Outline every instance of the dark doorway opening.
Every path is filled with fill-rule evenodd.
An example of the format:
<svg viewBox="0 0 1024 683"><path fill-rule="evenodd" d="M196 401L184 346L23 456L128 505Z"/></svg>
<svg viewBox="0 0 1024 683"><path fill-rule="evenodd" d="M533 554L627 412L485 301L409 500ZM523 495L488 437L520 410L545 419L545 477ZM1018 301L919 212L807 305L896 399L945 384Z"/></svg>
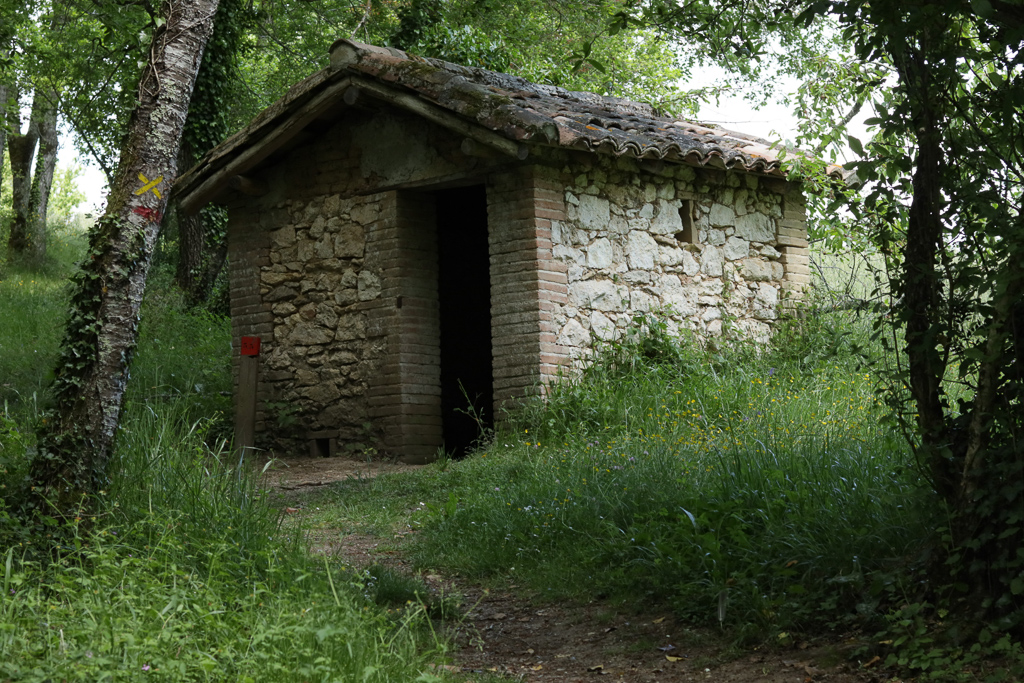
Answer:
<svg viewBox="0 0 1024 683"><path fill-rule="evenodd" d="M442 418L445 451L455 457L463 457L485 429L493 427L493 387L490 279L486 193L484 185L435 192L439 266L440 342Z"/></svg>

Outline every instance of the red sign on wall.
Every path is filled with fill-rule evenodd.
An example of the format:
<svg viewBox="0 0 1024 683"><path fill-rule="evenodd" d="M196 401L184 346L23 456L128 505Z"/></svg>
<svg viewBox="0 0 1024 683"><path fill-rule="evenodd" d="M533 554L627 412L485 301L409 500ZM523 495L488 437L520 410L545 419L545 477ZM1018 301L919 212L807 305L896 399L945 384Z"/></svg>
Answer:
<svg viewBox="0 0 1024 683"><path fill-rule="evenodd" d="M259 337L245 336L241 338L241 356L255 356L259 355L261 341Z"/></svg>

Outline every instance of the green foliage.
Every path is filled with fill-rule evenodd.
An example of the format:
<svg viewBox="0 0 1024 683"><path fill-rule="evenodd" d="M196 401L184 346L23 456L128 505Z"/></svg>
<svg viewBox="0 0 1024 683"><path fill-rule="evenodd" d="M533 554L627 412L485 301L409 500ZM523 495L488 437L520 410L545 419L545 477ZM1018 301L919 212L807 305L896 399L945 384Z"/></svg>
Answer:
<svg viewBox="0 0 1024 683"><path fill-rule="evenodd" d="M431 591L421 579L416 578L376 563L364 571L366 589L377 605L391 609L408 609L410 605L420 606L431 618L451 618L459 616L458 600L450 596L438 595Z"/></svg>
<svg viewBox="0 0 1024 683"><path fill-rule="evenodd" d="M0 309L12 325L0 326L5 399L11 408L0 414L0 547L4 547L0 602L0 678L23 681L139 680L143 677L172 681L440 680L427 666L446 648L431 632L426 614L451 604L432 597L391 612L377 608L366 592L364 576L341 567L335 560L312 561L307 554L300 534L281 530L278 511L267 505L257 472L233 459L224 440L223 412L229 405L229 330L225 319L185 307L166 277L157 277L143 307L141 339L111 463L89 518L68 521L24 515L37 414L17 398L37 386L40 400L46 395L44 372L53 363L66 296L66 272L17 273L0 281ZM28 344L19 329L31 321L39 326L23 334L37 335L27 358L12 342Z"/></svg>
<svg viewBox="0 0 1024 683"><path fill-rule="evenodd" d="M0 327L0 401L26 431L30 431L32 422L43 404L50 373L58 353L60 338L60 323L68 304L67 278L76 259L82 255L84 238L76 229L53 225L50 230L50 243L46 263L37 265L5 264L0 259L0 308L4 323ZM0 243L6 244L0 229Z"/></svg>
<svg viewBox="0 0 1024 683"><path fill-rule="evenodd" d="M883 658L885 666L909 672L919 681L983 681L990 683L1019 680L1024 674L1024 647L1011 634L991 626L959 622L946 608L939 608L928 602L904 602L900 607L887 614L883 629L872 637L873 646L862 648L862 655L874 654Z"/></svg>
<svg viewBox="0 0 1024 683"><path fill-rule="evenodd" d="M88 3L32 0L24 3L25 13L14 27L14 49L6 73L9 82L12 77L26 94L35 88L52 89L57 95L62 119L74 132L81 151L93 157L99 163L109 182L113 180L129 115L135 103L139 73L138 63L146 58L157 23L154 7L147 3L92 2Z"/></svg>
<svg viewBox="0 0 1024 683"><path fill-rule="evenodd" d="M9 154L6 148L0 151L0 156L2 156L2 168L0 168L0 237L4 241L0 242L6 250L9 233L9 223L12 218L12 178L10 170L10 165Z"/></svg>
<svg viewBox="0 0 1024 683"><path fill-rule="evenodd" d="M632 28L612 37L601 33L615 6L604 0L581 2L531 0L516 3L470 0L404 0L397 2L312 0L298 4L265 3L260 8L257 27L245 37L239 70L246 86L235 103L233 128L237 128L284 93L292 85L327 63L329 45L340 38L396 47L421 55L516 74L534 81L657 103L676 110L688 105L683 98L673 96L675 84L683 74L676 66L673 47L653 34ZM586 44L591 46L590 58L601 65L604 72L590 65L574 71L568 56Z"/></svg>
<svg viewBox="0 0 1024 683"><path fill-rule="evenodd" d="M330 45L339 38L348 37L368 43L383 44L396 27L398 20L396 13L408 4L408 0L393 2L354 0L314 0L284 3L265 0L253 4L257 11L256 24L243 36L237 72L242 86L237 92L230 111L232 118L231 130L238 130L260 111L278 99L295 83L327 65Z"/></svg>
<svg viewBox="0 0 1024 683"><path fill-rule="evenodd" d="M17 424L6 412L0 414L0 547L9 547L29 540L33 530L26 520L20 519L19 512L25 502L29 487L29 462L28 451L30 440Z"/></svg>
<svg viewBox="0 0 1024 683"><path fill-rule="evenodd" d="M177 566L164 553L168 538L149 548L129 546L101 531L83 542L84 547L75 557L50 570L7 556L8 570L0 606L0 674L18 681L164 680L249 681L360 680L364 681L441 680L426 673L429 651L424 652L416 628L423 614L414 612L397 623L364 608L353 586L343 583L339 592L331 591L326 574L300 573L286 564L273 564L266 578L252 577L240 584L233 574L216 569L200 573ZM217 548L223 566L231 566L230 547ZM340 583L344 574L332 569Z"/></svg>
<svg viewBox="0 0 1024 683"><path fill-rule="evenodd" d="M222 544L231 546L240 563L247 558L256 561L274 548L273 538L277 536L278 513L266 504L264 492L256 476L241 463L233 461L226 440L215 441L210 432L218 426L216 417L193 421L194 401L188 396L158 404L127 401L106 491L109 507L105 514L110 525L130 529L132 534L143 534L139 543L155 543L159 537L170 534L174 541L165 550L180 552L179 565L196 561L213 562L207 549Z"/></svg>
<svg viewBox="0 0 1024 683"><path fill-rule="evenodd" d="M6 552L0 611L0 676L14 680L137 680L144 676L160 680L249 681L364 680L439 680L424 673L428 660L444 648L424 625L424 608L415 606L390 615L376 609L366 600L361 576L341 569L334 561L311 562L300 543L279 531L275 512L264 504L257 471L225 465L225 452L206 447L201 427L182 421L188 410L179 404L157 414L148 406L128 404L108 487L95 508L100 512L90 532L71 521L67 543L52 562L38 563L20 547Z"/></svg>
<svg viewBox="0 0 1024 683"><path fill-rule="evenodd" d="M420 55L521 76L532 81L628 98L668 107L676 89L674 85L682 76L670 47L651 33L632 29L614 36L602 35L601 28L616 5L599 0L581 3L532 1L512 4L491 2L416 0L400 13L400 24L389 40L390 44ZM574 58L569 55L570 46L579 46L580 53Z"/></svg>
<svg viewBox="0 0 1024 683"><path fill-rule="evenodd" d="M48 205L48 223L64 226L71 226L75 218L77 208L86 200L86 196L79 188L77 182L83 172L82 168L76 161L67 166L58 168L55 173L53 185Z"/></svg>
<svg viewBox="0 0 1024 683"><path fill-rule="evenodd" d="M909 438L923 473L951 511L947 539L936 556L945 576L933 576L931 587L941 608L965 611L1020 634L1024 618L1020 515L1015 512L1024 500L1018 481L1024 461L1021 447L1024 339L1020 332L1024 313L1024 277L1019 266L1024 250L1021 185L1024 178L1024 101L1021 97L1024 57L1024 15L1013 4L948 1L897 5L859 2L810 2L801 20L827 15L837 19L861 66L849 81L860 102L869 102L874 110L874 140L849 142L862 161L850 165L865 185L863 196L838 191L829 210L847 207L886 259L893 300L891 322L902 334L880 334L892 342L894 364L887 377L890 412ZM874 88L884 80L890 87Z"/></svg>
<svg viewBox="0 0 1024 683"><path fill-rule="evenodd" d="M254 18L251 10L240 0L219 0L213 33L207 43L189 107L189 114L184 134L184 140L198 157L221 142L231 131L232 104L241 88L236 75L244 31L251 26Z"/></svg>

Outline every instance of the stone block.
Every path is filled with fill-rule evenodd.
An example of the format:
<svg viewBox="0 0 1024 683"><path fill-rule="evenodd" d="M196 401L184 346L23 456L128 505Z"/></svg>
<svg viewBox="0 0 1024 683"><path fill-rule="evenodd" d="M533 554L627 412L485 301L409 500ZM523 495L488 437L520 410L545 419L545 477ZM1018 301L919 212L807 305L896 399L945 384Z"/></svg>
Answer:
<svg viewBox="0 0 1024 683"><path fill-rule="evenodd" d="M712 277L718 277L722 276L723 256L722 250L714 246L708 246L701 252L701 272Z"/></svg>
<svg viewBox="0 0 1024 683"><path fill-rule="evenodd" d="M335 252L333 242L330 235L325 235L316 242L314 249L314 253L317 258L326 260L334 258Z"/></svg>
<svg viewBox="0 0 1024 683"><path fill-rule="evenodd" d="M296 290L289 286L281 285L271 291L264 296L264 300L270 303L287 299L294 299L297 295Z"/></svg>
<svg viewBox="0 0 1024 683"><path fill-rule="evenodd" d="M605 311L619 311L624 310L623 301L627 294L624 288L620 288L610 281L606 280L594 280L575 283L569 287L569 300L575 306L582 309L593 309Z"/></svg>
<svg viewBox="0 0 1024 683"><path fill-rule="evenodd" d="M294 226L288 225L272 232L271 237L273 244L279 247L288 247L294 245L296 240L296 234Z"/></svg>
<svg viewBox="0 0 1024 683"><path fill-rule="evenodd" d="M576 213L580 226L588 230L607 230L610 219L610 205L607 199L590 195L580 195L579 204L576 208Z"/></svg>
<svg viewBox="0 0 1024 683"><path fill-rule="evenodd" d="M365 232L362 226L355 224L349 223L341 226L334 241L334 255L338 258L359 258L363 256L365 247Z"/></svg>
<svg viewBox="0 0 1024 683"><path fill-rule="evenodd" d="M659 252L659 246L652 236L648 232L633 231L627 236L626 252L630 268L640 270L650 270L654 268L655 261Z"/></svg>
<svg viewBox="0 0 1024 683"><path fill-rule="evenodd" d="M716 203L712 205L708 215L709 224L713 227L727 227L734 226L736 221L736 215L734 209L730 206L720 203Z"/></svg>
<svg viewBox="0 0 1024 683"><path fill-rule="evenodd" d="M614 256L614 252L612 244L610 240L606 238L599 238L592 243L587 247L586 262L587 266L600 269L608 268L613 265Z"/></svg>
<svg viewBox="0 0 1024 683"><path fill-rule="evenodd" d="M607 341L614 339L617 335L616 326L609 318L599 311L594 311L590 317L590 321L591 329L598 338Z"/></svg>
<svg viewBox="0 0 1024 683"><path fill-rule="evenodd" d="M745 240L734 236L727 239L723 250L724 256L726 260L734 261L748 257L750 249L750 244Z"/></svg>
<svg viewBox="0 0 1024 683"><path fill-rule="evenodd" d="M349 212L350 220L361 225L366 225L378 219L380 207L375 203L364 203L353 206Z"/></svg>
<svg viewBox="0 0 1024 683"><path fill-rule="evenodd" d="M653 311L661 307L661 301L656 297L644 291L635 290L630 293L630 309L634 312L648 312Z"/></svg>
<svg viewBox="0 0 1024 683"><path fill-rule="evenodd" d="M293 273L262 272L260 276L260 279L263 284L273 287L297 279L298 275Z"/></svg>
<svg viewBox="0 0 1024 683"><path fill-rule="evenodd" d="M736 219L736 235L749 241L766 243L772 241L775 237L775 225L773 220L768 216L758 213L752 213L741 216Z"/></svg>
<svg viewBox="0 0 1024 683"><path fill-rule="evenodd" d="M683 248L682 253L681 264L684 274L690 277L697 275L700 271L700 265L690 252Z"/></svg>
<svg viewBox="0 0 1024 683"><path fill-rule="evenodd" d="M745 258L739 263L743 277L748 281L761 282L772 280L772 272L771 265L763 259L759 258Z"/></svg>
<svg viewBox="0 0 1024 683"><path fill-rule="evenodd" d="M359 273L357 280L357 293L359 301L369 301L378 298L381 293L381 281L376 275L369 271L364 270Z"/></svg>
<svg viewBox="0 0 1024 683"><path fill-rule="evenodd" d="M657 214L651 221L651 232L664 235L673 235L683 230L682 220L679 211L682 203L678 200L669 200L659 199L656 204Z"/></svg>
<svg viewBox="0 0 1024 683"><path fill-rule="evenodd" d="M677 266L682 263L685 256L689 256L689 253L677 247L671 246L661 245L658 250L657 263L664 266Z"/></svg>
<svg viewBox="0 0 1024 683"><path fill-rule="evenodd" d="M701 314L701 319L706 322L716 320L720 320L722 316L721 311L718 307L713 305L705 307Z"/></svg>
<svg viewBox="0 0 1024 683"><path fill-rule="evenodd" d="M292 344L311 345L316 345L330 343L334 338L334 333L330 330L324 328L312 322L301 322L295 326L287 336L287 341Z"/></svg>
<svg viewBox="0 0 1024 683"><path fill-rule="evenodd" d="M583 348L589 345L590 338L590 334L576 319L570 319L562 328L558 337L557 343L561 345L576 348Z"/></svg>

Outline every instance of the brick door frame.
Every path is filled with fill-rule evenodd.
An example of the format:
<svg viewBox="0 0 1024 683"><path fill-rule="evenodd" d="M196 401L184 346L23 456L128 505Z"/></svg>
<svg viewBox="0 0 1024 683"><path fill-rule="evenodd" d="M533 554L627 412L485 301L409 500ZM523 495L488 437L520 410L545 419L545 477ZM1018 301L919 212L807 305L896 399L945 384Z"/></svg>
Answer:
<svg viewBox="0 0 1024 683"><path fill-rule="evenodd" d="M555 316L559 308L568 303L568 280L566 264L554 258L552 252L552 223L566 221L564 186L554 168L532 165L493 175L487 181L488 219L491 271L491 308L494 388L494 413L496 420L523 398L543 392L545 387L570 360L569 351L557 343L559 331Z"/></svg>
<svg viewBox="0 0 1024 683"><path fill-rule="evenodd" d="M369 415L382 435L385 449L409 462L419 463L431 461L442 442L440 367L440 326L438 300L438 260L434 197L428 190L389 192L395 209L392 220L382 222L368 238L367 257L379 263L382 285L380 304L370 312L370 327L383 337L384 353L379 375L368 386Z"/></svg>
<svg viewBox="0 0 1024 683"><path fill-rule="evenodd" d="M495 421L518 401L541 391L571 359L568 350L557 344L556 310L568 302L567 266L552 257L551 223L565 220L564 190L554 170L539 166L529 166L491 175L483 182L487 200L487 221L491 292L492 365ZM440 371L440 329L438 276L438 236L433 192L440 188L423 187L390 193L395 203L394 221L384 221L367 243L379 264L383 282L380 306L371 312L371 327L382 331L386 348L380 374L368 391L369 414L383 434L385 448L411 462L430 462L443 442Z"/></svg>

